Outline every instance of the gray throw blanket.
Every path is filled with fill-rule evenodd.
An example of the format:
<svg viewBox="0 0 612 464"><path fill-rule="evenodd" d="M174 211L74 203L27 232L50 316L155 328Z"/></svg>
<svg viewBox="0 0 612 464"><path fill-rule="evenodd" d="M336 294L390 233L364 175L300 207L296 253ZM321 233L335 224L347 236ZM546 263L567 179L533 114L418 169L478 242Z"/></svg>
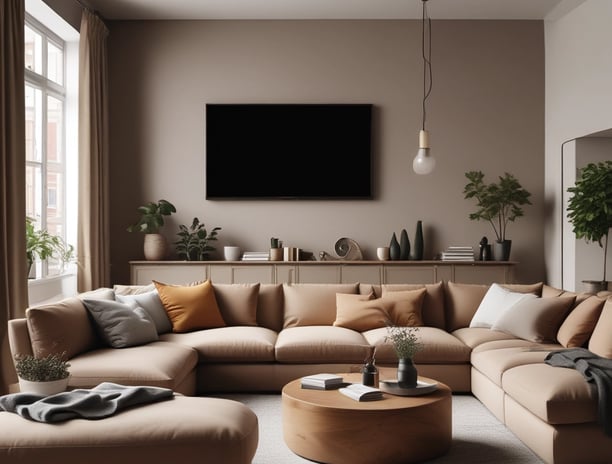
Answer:
<svg viewBox="0 0 612 464"><path fill-rule="evenodd" d="M598 422L603 426L605 434L612 437L612 359L601 357L583 348L573 348L551 352L545 357L545 363L553 366L577 369L587 381L596 385L599 399L598 408Z"/></svg>
<svg viewBox="0 0 612 464"><path fill-rule="evenodd" d="M0 410L16 413L27 419L39 422L52 423L76 418L97 419L108 417L121 410L132 406L165 400L173 397L173 391L165 388L138 386L124 386L108 382L104 382L91 389L78 389L64 392L49 396L29 393L17 393L0 396Z"/></svg>

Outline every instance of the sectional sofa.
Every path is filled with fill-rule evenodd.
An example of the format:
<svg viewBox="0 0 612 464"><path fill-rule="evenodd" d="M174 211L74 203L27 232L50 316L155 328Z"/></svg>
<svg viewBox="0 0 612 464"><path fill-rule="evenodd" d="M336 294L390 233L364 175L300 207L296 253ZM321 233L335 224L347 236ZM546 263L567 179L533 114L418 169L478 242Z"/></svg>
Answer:
<svg viewBox="0 0 612 464"><path fill-rule="evenodd" d="M598 390L576 370L552 366L544 362L548 352L581 346L600 356L612 359L612 299L609 293L595 295L570 293L541 283L526 285L472 285L449 282L423 285L317 284L217 284L206 282L180 286L156 282L146 286L117 286L88 292L52 305L28 308L25 318L9 321L9 337L12 354L63 353L71 363L70 387L90 388L105 380L127 385L150 385L167 387L186 395L203 395L218 392L278 392L290 380L316 372L349 372L360 368L371 346L376 346L376 363L380 366L396 367L397 357L386 337L388 324L417 326L423 348L414 359L420 374L448 384L455 393L472 393L546 463L612 463L612 437L606 435L598 418Z"/></svg>

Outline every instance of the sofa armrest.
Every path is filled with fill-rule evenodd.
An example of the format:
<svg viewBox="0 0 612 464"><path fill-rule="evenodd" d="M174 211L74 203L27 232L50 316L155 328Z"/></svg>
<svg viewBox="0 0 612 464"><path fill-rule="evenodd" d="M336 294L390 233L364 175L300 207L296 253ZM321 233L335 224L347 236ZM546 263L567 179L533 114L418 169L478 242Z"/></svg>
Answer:
<svg viewBox="0 0 612 464"><path fill-rule="evenodd" d="M16 354L23 355L33 355L32 347L27 326L27 322L26 318L21 318L17 319L8 320L8 333L10 350L14 362L14 357Z"/></svg>

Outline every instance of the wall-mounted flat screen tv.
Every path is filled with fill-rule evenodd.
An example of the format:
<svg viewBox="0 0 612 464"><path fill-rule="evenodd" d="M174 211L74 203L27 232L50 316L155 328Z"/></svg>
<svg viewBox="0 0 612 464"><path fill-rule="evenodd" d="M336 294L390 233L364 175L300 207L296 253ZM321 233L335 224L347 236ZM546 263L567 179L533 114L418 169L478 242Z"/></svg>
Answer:
<svg viewBox="0 0 612 464"><path fill-rule="evenodd" d="M206 104L206 199L371 199L371 130L372 104Z"/></svg>

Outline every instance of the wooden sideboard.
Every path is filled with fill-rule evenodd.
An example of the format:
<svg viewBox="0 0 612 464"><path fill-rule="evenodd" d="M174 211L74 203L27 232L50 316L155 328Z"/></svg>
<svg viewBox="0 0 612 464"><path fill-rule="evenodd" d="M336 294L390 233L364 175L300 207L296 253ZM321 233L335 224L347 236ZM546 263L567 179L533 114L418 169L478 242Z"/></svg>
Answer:
<svg viewBox="0 0 612 464"><path fill-rule="evenodd" d="M478 261L472 262L424 261L264 261L249 262L239 261L234 262L222 261L130 261L131 285L147 285L153 280L171 284L182 284L209 279L216 283L348 283L359 282L377 284L422 283L435 283L441 281L448 281L473 284L514 283L514 267L517 262Z"/></svg>

